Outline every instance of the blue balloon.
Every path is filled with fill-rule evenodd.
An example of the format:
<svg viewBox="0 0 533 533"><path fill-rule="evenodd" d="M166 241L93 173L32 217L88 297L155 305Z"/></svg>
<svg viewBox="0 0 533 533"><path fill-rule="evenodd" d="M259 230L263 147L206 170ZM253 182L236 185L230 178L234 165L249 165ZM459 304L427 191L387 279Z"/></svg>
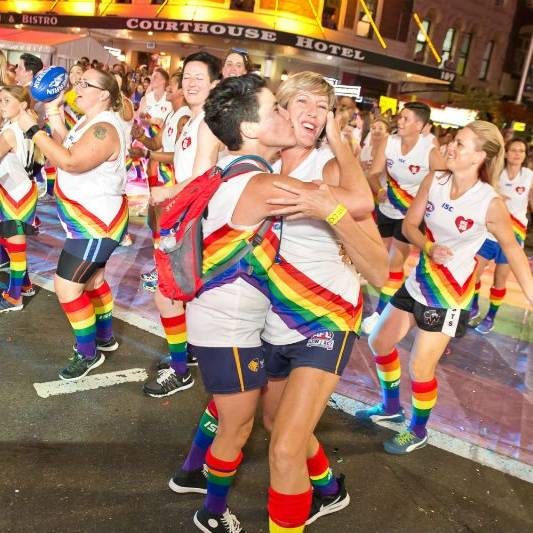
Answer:
<svg viewBox="0 0 533 533"><path fill-rule="evenodd" d="M36 74L31 83L30 88L31 96L37 101L44 102L48 102L55 99L66 87L68 83L68 73L62 66L49 66Z"/></svg>

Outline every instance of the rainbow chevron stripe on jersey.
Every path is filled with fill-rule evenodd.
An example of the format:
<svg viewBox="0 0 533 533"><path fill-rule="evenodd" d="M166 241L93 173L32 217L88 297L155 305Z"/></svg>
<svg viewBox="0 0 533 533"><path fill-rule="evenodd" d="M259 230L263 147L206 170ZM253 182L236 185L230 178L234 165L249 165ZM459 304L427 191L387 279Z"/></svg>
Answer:
<svg viewBox="0 0 533 533"><path fill-rule="evenodd" d="M527 225L522 223L521 221L516 218L512 214L510 215L512 226L513 232L516 238L520 244L524 243L526 237L527 229Z"/></svg>
<svg viewBox="0 0 533 533"><path fill-rule="evenodd" d="M422 251L416 269L412 270L404 285L414 299L425 306L441 308L470 309L476 286L475 272L477 264L475 256L488 234L486 226L486 214L492 199L498 195L490 185L479 181L459 197L452 200L450 194L454 180L453 175L437 173L431 185L428 196L425 216L426 236L429 241L448 248L452 255L444 264L438 264Z"/></svg>
<svg viewBox="0 0 533 533"><path fill-rule="evenodd" d="M69 238L79 239L102 238L110 238L117 241L120 241L126 229L128 222L128 204L125 195L123 198L121 207L108 226L82 205L74 200L68 199L59 186L59 182L57 180L54 191L56 199L58 215L61 222L70 236Z"/></svg>
<svg viewBox="0 0 533 533"><path fill-rule="evenodd" d="M404 215L406 214L414 198L414 196L410 194L399 185L398 181L397 181L389 175L387 175L387 197L389 201L398 211Z"/></svg>
<svg viewBox="0 0 533 533"><path fill-rule="evenodd" d="M31 182L28 192L21 198L18 201L11 197L5 188L0 185L0 221L13 220L18 220L32 225L34 219L38 194L35 182Z"/></svg>
<svg viewBox="0 0 533 533"><path fill-rule="evenodd" d="M172 164L159 162L158 167L158 184L165 186L171 186L175 184L174 172Z"/></svg>

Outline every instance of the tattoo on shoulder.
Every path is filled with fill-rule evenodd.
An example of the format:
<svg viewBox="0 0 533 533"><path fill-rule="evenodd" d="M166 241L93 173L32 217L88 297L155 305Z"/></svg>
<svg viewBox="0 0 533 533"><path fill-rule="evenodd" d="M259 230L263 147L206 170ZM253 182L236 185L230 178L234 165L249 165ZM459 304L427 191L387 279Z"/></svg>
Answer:
<svg viewBox="0 0 533 533"><path fill-rule="evenodd" d="M102 140L106 137L107 133L107 129L105 127L101 126L96 126L93 131L94 137L100 140Z"/></svg>

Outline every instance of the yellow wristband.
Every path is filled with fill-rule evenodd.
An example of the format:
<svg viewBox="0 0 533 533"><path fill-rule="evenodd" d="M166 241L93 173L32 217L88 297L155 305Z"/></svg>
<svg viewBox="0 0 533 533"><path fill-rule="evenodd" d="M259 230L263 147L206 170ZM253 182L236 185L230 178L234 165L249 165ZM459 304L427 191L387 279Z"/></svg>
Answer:
<svg viewBox="0 0 533 533"><path fill-rule="evenodd" d="M325 219L330 225L336 225L344 216L347 212L347 210L345 206L339 203L335 208Z"/></svg>
<svg viewBox="0 0 533 533"><path fill-rule="evenodd" d="M429 256L434 243L433 243L430 241L426 241L423 247L423 251Z"/></svg>

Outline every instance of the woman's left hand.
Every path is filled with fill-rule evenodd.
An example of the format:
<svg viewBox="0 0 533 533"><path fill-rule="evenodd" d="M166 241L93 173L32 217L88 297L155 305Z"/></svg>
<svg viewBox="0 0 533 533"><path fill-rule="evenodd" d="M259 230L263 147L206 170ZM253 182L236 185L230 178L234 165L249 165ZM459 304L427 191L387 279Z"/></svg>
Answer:
<svg viewBox="0 0 533 533"><path fill-rule="evenodd" d="M283 216L288 220L294 220L304 218L311 218L321 220L325 220L328 215L335 209L338 203L332 194L328 185L321 183L317 189L298 189L284 183L278 182L274 182L274 186L291 194L291 198L278 198L268 199L267 203L273 205L281 205L286 207L274 209L271 213L272 215Z"/></svg>

